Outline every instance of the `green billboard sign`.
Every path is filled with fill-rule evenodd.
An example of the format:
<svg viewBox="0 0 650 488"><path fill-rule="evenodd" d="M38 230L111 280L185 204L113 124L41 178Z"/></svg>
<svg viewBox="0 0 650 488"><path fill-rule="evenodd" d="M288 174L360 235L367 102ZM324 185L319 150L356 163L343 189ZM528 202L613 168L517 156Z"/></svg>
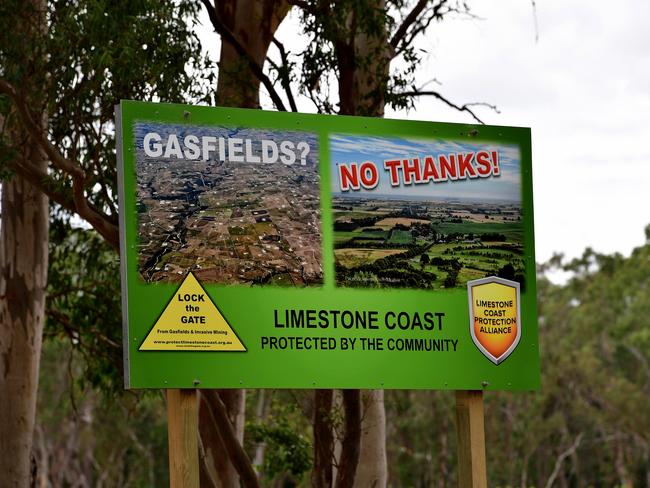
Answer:
<svg viewBox="0 0 650 488"><path fill-rule="evenodd" d="M117 111L125 373L126 388L377 388L527 390L539 387L530 130L521 128L273 112L123 101Z"/></svg>

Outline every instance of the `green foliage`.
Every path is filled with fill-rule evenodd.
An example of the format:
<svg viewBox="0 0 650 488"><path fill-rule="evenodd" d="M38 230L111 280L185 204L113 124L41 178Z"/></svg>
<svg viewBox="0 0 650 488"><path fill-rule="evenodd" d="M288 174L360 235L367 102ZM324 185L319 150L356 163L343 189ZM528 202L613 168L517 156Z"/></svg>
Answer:
<svg viewBox="0 0 650 488"><path fill-rule="evenodd" d="M84 373L86 359L70 350L67 338L50 338L44 345L42 357L33 454L37 465L35 486L68 486L149 487L169 486L167 463L167 437L165 405L160 393L137 396L132 393L123 396L107 398L89 385L82 385L74 379Z"/></svg>
<svg viewBox="0 0 650 488"><path fill-rule="evenodd" d="M267 479L272 480L279 476L288 474L299 481L312 466L311 455L311 443L290 420L295 416L296 410L295 404L279 404L275 402L273 414L262 422L246 422L247 443L266 443L266 451L262 471Z"/></svg>
<svg viewBox="0 0 650 488"><path fill-rule="evenodd" d="M118 256L95 231L79 228L75 228L61 219L53 219L50 230L50 257L48 282L47 315L45 330L45 338L68 339L72 353L79 354L83 357L83 373L80 377L80 383L87 382L92 386L100 388L108 394L122 390L122 337L119 268Z"/></svg>
<svg viewBox="0 0 650 488"><path fill-rule="evenodd" d="M601 255L587 249L582 257L566 263L558 256L543 270L562 268L574 275L566 285L553 285L543 274L538 281L538 291L542 384L539 393L485 393L485 416L489 485L500 487L525 486L546 486L550 479L552 486L646 486L650 469L650 319L650 244L635 249L629 259L618 255ZM406 392L388 391L386 395L390 484L397 487L455 486L456 449L455 444L453 398L448 392Z"/></svg>
<svg viewBox="0 0 650 488"><path fill-rule="evenodd" d="M453 428L454 424L454 397L452 392L434 392L401 390L386 391L385 402L387 417L387 449L389 472L389 487L439 487L456 486L456 441Z"/></svg>
<svg viewBox="0 0 650 488"><path fill-rule="evenodd" d="M372 99L374 103L357 107L357 115L377 115L372 111L380 105L379 101L384 100L395 109L413 108L413 98L402 94L414 90L415 73L426 51L414 43L415 39L426 31L430 25L453 13L468 13L469 9L463 1L443 1L429 2L405 32L395 47L389 43L416 3L402 0L387 0L383 9L380 2L365 0L344 0L331 3L312 0L307 2L309 8L303 9L302 25L303 33L309 40L308 46L300 55L299 91L313 101L319 113L335 113L337 109L331 87L336 78L340 83L347 67L368 68L378 85L372 93L362 94L362 99ZM359 50L355 40L360 36L370 39L366 51Z"/></svg>
<svg viewBox="0 0 650 488"><path fill-rule="evenodd" d="M50 23L49 38L47 42L49 83L49 120L51 137L67 157L80 163L93 177L87 183L93 204L116 219L115 192L116 176L114 125L114 107L122 98L168 102L211 101L212 68L207 59L202 57L200 43L192 28L192 19L196 16L199 6L196 2L160 2L153 0L92 2L62 1L53 3L49 11Z"/></svg>
<svg viewBox="0 0 650 488"><path fill-rule="evenodd" d="M40 87L37 94L27 93L29 107L36 113L45 113L48 121L49 138L63 155L83 168L87 175L85 186L91 203L117 224L114 107L123 99L132 99L169 102L213 102L214 65L201 54L201 46L194 29L200 5L198 1L176 2L160 2L156 0L122 0L114 1L60 0L47 3L46 26L33 25L38 32L35 43L24 43L13 27L18 16L36 17L33 8L21 0L6 0L0 7L0 76L11 83L19 90L26 85ZM57 169L49 172L53 191L71 197L71 180ZM0 113L12 123L16 121L11 104L0 103ZM5 145L10 145L9 138L4 138Z"/></svg>
<svg viewBox="0 0 650 488"><path fill-rule="evenodd" d="M93 207L117 226L117 207L114 108L122 98L174 102L212 102L213 65L201 54L201 46L194 31L200 2L160 2L155 0L119 1L61 0L43 3L47 11L40 13L33 7L38 3L9 0L0 3L0 76L20 91L26 86L38 88L37 93L21 92L33 114L44 113L47 119L48 138L62 155L80 166L85 172L85 193ZM121 324L118 256L96 233L69 225L70 212L55 204L52 213L46 338L67 336L73 350L85 356L84 379L108 392L121 388ZM25 147L23 140L14 140L19 121L13 104L6 96L0 96L0 117L5 117L0 138L0 178L11 176L10 164ZM51 165L44 182L48 189L71 203L71 178ZM29 30L30 44L21 41L25 34L16 30L15 24ZM17 22L26 18L33 22Z"/></svg>

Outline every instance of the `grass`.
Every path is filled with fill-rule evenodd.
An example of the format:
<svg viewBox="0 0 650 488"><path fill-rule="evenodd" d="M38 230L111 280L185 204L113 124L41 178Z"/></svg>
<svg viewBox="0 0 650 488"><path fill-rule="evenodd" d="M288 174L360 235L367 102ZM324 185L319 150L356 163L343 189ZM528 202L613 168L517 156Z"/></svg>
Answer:
<svg viewBox="0 0 650 488"><path fill-rule="evenodd" d="M340 244L353 240L355 245L364 245L363 249L341 247L335 250L336 264L352 270L365 264L369 264L386 255L399 253L400 249L413 249L412 245L424 246L430 259L441 258L446 261L457 260L461 266L458 272L456 288L464 288L468 281L496 274L507 264L511 264L518 273L524 269L523 233L523 222L506 222L480 218L483 215L477 215L471 220L464 219L460 222L445 222L437 217L431 218L431 225L438 234L449 235L454 234L461 235L460 242L439 243L429 246L431 236L414 236L422 231L403 227L429 221L397 215L396 210L401 204L388 203L376 210L366 211L367 207L359 209L355 207L355 211L335 211L335 219L380 216L379 220L372 226L351 231L334 231L335 244ZM435 288L441 288L450 271L448 264L422 266L420 262L421 254L397 265L415 272L428 272L436 275L436 280L430 283ZM486 234L503 235L502 241L481 241L481 236ZM434 207L429 215L440 215L443 219L445 212L436 212ZM456 213L468 213L463 205ZM390 246L396 249L376 249L382 246Z"/></svg>
<svg viewBox="0 0 650 488"><path fill-rule="evenodd" d="M404 249L340 249L335 251L335 257L339 264L347 268L350 268L373 262L384 257L404 252Z"/></svg>
<svg viewBox="0 0 650 488"><path fill-rule="evenodd" d="M519 222L493 222L488 221L484 222L474 222L452 223L448 222L440 223L433 223L437 231L446 234L456 233L467 234L472 233L478 235L488 233L497 233L505 235L509 241L517 241L521 242L523 238L523 225Z"/></svg>
<svg viewBox="0 0 650 488"><path fill-rule="evenodd" d="M414 224L418 223L425 224L429 223L429 220L413 218L399 217L388 217L379 221L374 225L384 228L389 229L393 227L398 224L404 225L409 227Z"/></svg>
<svg viewBox="0 0 650 488"><path fill-rule="evenodd" d="M359 218L374 217L380 214L378 212L360 211L348 211L334 210L334 221L339 220L343 218L353 219L354 218Z"/></svg>
<svg viewBox="0 0 650 488"><path fill-rule="evenodd" d="M389 238L387 242L393 244L409 244L414 240L410 231L404 230L394 229L391 233Z"/></svg>
<svg viewBox="0 0 650 488"><path fill-rule="evenodd" d="M510 262L516 269L524 269L523 255L515 251L510 251L499 249L490 249L489 245L498 245L504 243L491 243L485 247L476 244L454 243L440 243L430 247L427 252L430 258L440 257L446 260L457 259L462 265L458 276L456 288L462 288L466 286L467 281L478 279L497 274L498 270ZM354 268L374 261L391 254L397 254L401 250L367 249L337 249L335 253L338 264L347 268ZM420 254L408 260L404 265L416 271L424 271L435 274L438 278L432 284L434 288L441 288L449 271L443 266L428 264L423 267L420 263ZM394 230L392 236L397 240L402 240L410 236L410 231ZM491 256L472 255L472 253L489 253ZM390 242L394 242L391 238Z"/></svg>
<svg viewBox="0 0 650 488"><path fill-rule="evenodd" d="M194 256L189 256L180 252L174 251L162 256L157 266L161 268L167 264L173 264L183 268L189 268L194 264L195 260Z"/></svg>
<svg viewBox="0 0 650 488"><path fill-rule="evenodd" d="M242 226L232 226L228 227L228 231L231 236L249 235L254 234L252 226L246 225Z"/></svg>
<svg viewBox="0 0 650 488"><path fill-rule="evenodd" d="M353 231L337 231L334 233L335 243L345 242L351 239L354 239L358 241L366 239L376 241L382 240L386 238L388 234L388 232L377 229L379 230L364 231L363 229L356 229Z"/></svg>
<svg viewBox="0 0 650 488"><path fill-rule="evenodd" d="M384 239L388 236L388 232L380 229L376 229L368 230L370 228L365 228L363 229L357 233L359 238L380 238Z"/></svg>
<svg viewBox="0 0 650 488"><path fill-rule="evenodd" d="M359 236L360 233L357 231L338 231L334 232L334 239L335 243L338 243L347 241L357 236Z"/></svg>
<svg viewBox="0 0 650 488"><path fill-rule="evenodd" d="M270 222L260 222L262 223L258 223L254 224L254 228L257 234L259 235L263 235L268 233L275 228L273 226Z"/></svg>

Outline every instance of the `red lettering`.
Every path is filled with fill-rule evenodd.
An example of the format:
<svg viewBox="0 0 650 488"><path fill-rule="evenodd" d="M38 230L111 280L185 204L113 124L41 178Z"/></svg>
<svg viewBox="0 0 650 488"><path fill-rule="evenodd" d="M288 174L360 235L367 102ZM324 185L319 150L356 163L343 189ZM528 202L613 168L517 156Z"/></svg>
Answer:
<svg viewBox="0 0 650 488"><path fill-rule="evenodd" d="M398 170L401 165L401 160L384 160L384 168L390 172L390 182L392 186L399 186L399 181Z"/></svg>
<svg viewBox="0 0 650 488"><path fill-rule="evenodd" d="M487 151L479 151L476 155L476 163L480 166L476 169L480 177L485 177L489 176L492 171L492 166L489 155Z"/></svg>
<svg viewBox="0 0 650 488"><path fill-rule="evenodd" d="M449 179L456 180L457 178L456 155L450 155L446 156L441 154L439 157L439 162L441 175L441 179L445 180Z"/></svg>
<svg viewBox="0 0 650 488"><path fill-rule="evenodd" d="M359 177L356 163L350 163L349 167L345 164L338 164L339 172L339 178L341 191L349 191L351 188L355 190L360 190L359 181Z"/></svg>
<svg viewBox="0 0 650 488"><path fill-rule="evenodd" d="M437 181L440 179L438 173L435 163L435 159L430 156L425 156L424 161L424 165L422 177L422 181L426 183L430 180Z"/></svg>
<svg viewBox="0 0 650 488"><path fill-rule="evenodd" d="M496 176L500 174L500 171L498 157L498 152L496 151L492 151L493 170L493 174Z"/></svg>
<svg viewBox="0 0 650 488"><path fill-rule="evenodd" d="M378 182L378 174L376 166L371 162L367 161L360 164L360 171L361 183L365 189L371 189L377 186Z"/></svg>
<svg viewBox="0 0 650 488"><path fill-rule="evenodd" d="M467 178L466 173L468 173L470 178L476 178L476 171L471 163L474 155L473 153L463 153L458 155L459 178L463 179Z"/></svg>
<svg viewBox="0 0 650 488"><path fill-rule="evenodd" d="M414 177L416 183L420 183L420 175L419 158L413 158L412 160L406 159L403 160L403 172L404 184L411 184Z"/></svg>

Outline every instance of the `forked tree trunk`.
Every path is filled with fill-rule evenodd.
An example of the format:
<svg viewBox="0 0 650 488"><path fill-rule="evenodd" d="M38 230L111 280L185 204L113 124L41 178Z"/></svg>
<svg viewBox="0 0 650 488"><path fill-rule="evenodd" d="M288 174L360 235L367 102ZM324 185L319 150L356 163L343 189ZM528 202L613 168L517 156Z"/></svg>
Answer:
<svg viewBox="0 0 650 488"><path fill-rule="evenodd" d="M229 458L228 450L211 418L209 410L215 411L214 398L208 395L201 395L199 414L199 420L201 439L206 459L205 463L207 472L202 475L207 475L219 486L223 488L239 488L240 484L237 471ZM240 444L243 444L245 421L245 389L233 389L231 390L219 390L220 397L226 407L230 421ZM209 481L204 479L201 484L209 487Z"/></svg>
<svg viewBox="0 0 650 488"><path fill-rule="evenodd" d="M289 11L290 6L285 0L224 0L213 2L220 19L259 66L263 66L270 44L279 25ZM245 58L238 54L235 48L222 38L216 97L217 105L222 106L248 108L259 108L260 81ZM207 395L207 400L200 401L199 428L205 454L207 471L220 487L235 488L240 486L239 476L216 432L209 421L210 415L205 409L214 409ZM220 395L226 407L239 441L243 445L245 417L245 390L240 389L220 390Z"/></svg>
<svg viewBox="0 0 650 488"><path fill-rule="evenodd" d="M230 30L259 66L263 66L270 44L277 29L282 21L290 10L290 4L284 0L226 0L214 2L216 10L226 26ZM217 105L222 106L250 108L259 108L259 100L260 80L252 70L248 61L238 53L236 49L229 43L222 40L216 98Z"/></svg>
<svg viewBox="0 0 650 488"><path fill-rule="evenodd" d="M34 433L35 417L45 304L48 264L48 198L20 176L14 176L1 184L0 216L0 484L3 488L28 487L32 473L31 453ZM15 36L27 44L45 30L45 2L32 0L24 3L20 22L15 27ZM17 150L16 160L46 173L47 161L27 133L12 126L5 128ZM31 79L32 86L25 87L25 93L36 93L37 80ZM44 117L36 115L34 119L42 121L42 130L46 126ZM29 69L30 59L24 59L24 69ZM36 98L30 101L33 107L39 107ZM4 121L0 119L0 130Z"/></svg>

